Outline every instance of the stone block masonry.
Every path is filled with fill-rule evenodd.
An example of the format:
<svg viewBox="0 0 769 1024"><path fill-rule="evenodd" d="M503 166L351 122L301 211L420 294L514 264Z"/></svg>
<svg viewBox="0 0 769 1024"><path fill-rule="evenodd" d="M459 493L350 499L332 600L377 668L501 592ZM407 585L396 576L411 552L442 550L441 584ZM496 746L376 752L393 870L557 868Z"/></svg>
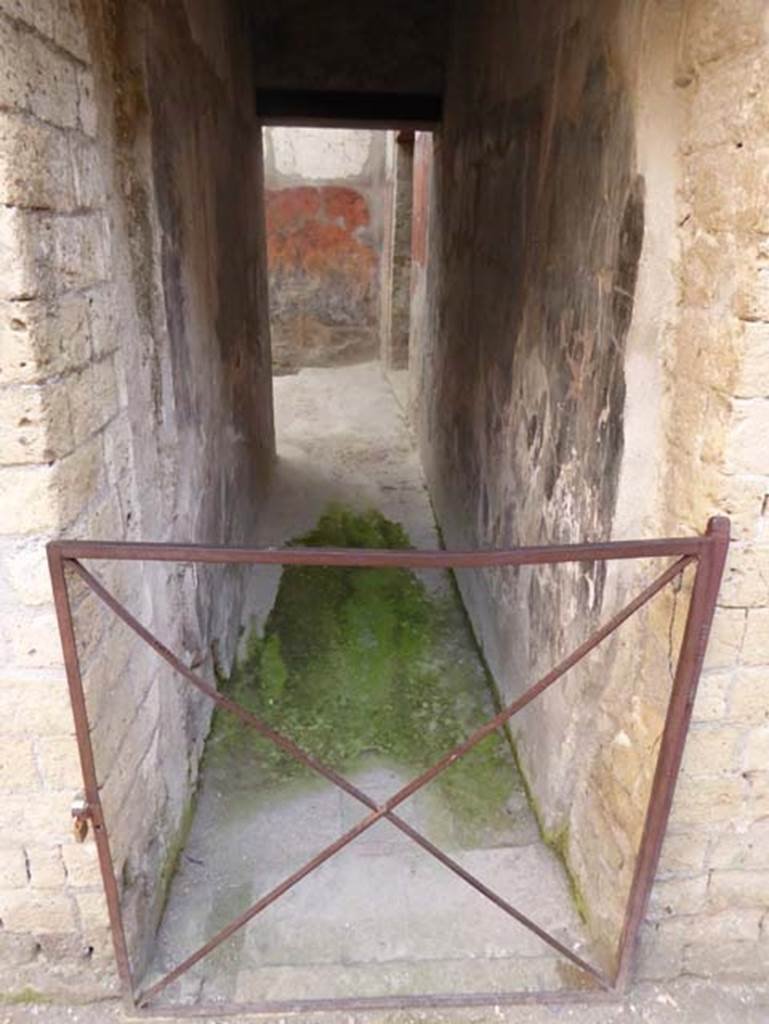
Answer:
<svg viewBox="0 0 769 1024"><path fill-rule="evenodd" d="M68 806L81 784L46 570L44 543L69 525L105 479L100 467L105 435L120 415L114 353L94 350L89 309L110 275L104 206L104 184L97 170L96 147L81 85L87 71L84 24L76 4L1 3L0 8L0 48L4 70L0 87L0 408L0 695L4 711L0 728L0 864L0 991L69 986L89 973L95 990L113 985L103 925L82 919L80 899L99 895L100 883L95 864L74 879L65 867L74 843Z"/></svg>
<svg viewBox="0 0 769 1024"><path fill-rule="evenodd" d="M694 721L661 868L671 900L659 901L644 948L646 975L668 977L675 971L761 977L769 967L769 837L765 825L769 804L769 633L764 626L769 622L769 459L765 441L769 424L769 338L761 289L767 253L765 147L769 129L764 83L768 72L766 8L759 2L687 4L676 80L685 108L681 147L680 269L681 315L667 355L672 375L668 403L667 521L671 528L690 529L707 507L730 514L735 536L720 597L710 652L694 712ZM697 895L677 912L674 901L695 886ZM671 851L671 846L688 854L682 861Z"/></svg>
<svg viewBox="0 0 769 1024"><path fill-rule="evenodd" d="M58 0L0 0L0 472L0 962L0 997L24 991L84 996L115 992L116 978L93 839L76 844L69 809L81 779L46 567L45 542L60 536L239 541L253 540L255 497L270 465L273 448L262 217L253 201L261 182L259 138L246 97L250 92L243 27L233 4L217 8L214 27L202 4L112 4ZM163 885L184 828L210 711L113 622L94 598L75 585L73 595L95 752L128 931L137 967L157 916ZM248 607L243 579L172 569L100 566L96 570L135 613L187 659L212 672L211 641L216 636L223 664L233 653L241 610Z"/></svg>

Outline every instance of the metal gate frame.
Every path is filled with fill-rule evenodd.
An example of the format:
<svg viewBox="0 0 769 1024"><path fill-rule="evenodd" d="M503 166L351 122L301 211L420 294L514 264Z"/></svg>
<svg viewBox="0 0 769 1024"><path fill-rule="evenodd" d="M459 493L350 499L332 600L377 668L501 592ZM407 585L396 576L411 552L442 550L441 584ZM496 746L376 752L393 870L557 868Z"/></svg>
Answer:
<svg viewBox="0 0 769 1024"><path fill-rule="evenodd" d="M201 1016L251 1012L289 1013L328 1010L364 1010L608 1000L624 992L633 974L640 926L646 911L662 845L729 544L730 524L726 517L712 517L703 537L464 551L377 550L304 548L283 549L123 542L53 541L46 547L84 783L85 803L80 813L93 827L107 903L117 966L126 1004L140 1015ZM678 559L589 637L519 697L380 805L333 769L326 766L197 675L147 629L82 565L81 560L177 562L198 564L289 565L376 568L466 569L672 557ZM286 752L358 800L370 813L217 933L208 942L144 992L137 992L124 932L119 892L100 796L67 580L67 569L77 575L117 617L198 690ZM609 977L559 942L394 813L396 808L557 681L691 564L696 570L648 804L613 973ZM588 987L550 992L471 993L283 1000L250 1004L171 1007L152 1003L156 995L305 877L381 819L387 820L477 891L529 929L583 972Z"/></svg>

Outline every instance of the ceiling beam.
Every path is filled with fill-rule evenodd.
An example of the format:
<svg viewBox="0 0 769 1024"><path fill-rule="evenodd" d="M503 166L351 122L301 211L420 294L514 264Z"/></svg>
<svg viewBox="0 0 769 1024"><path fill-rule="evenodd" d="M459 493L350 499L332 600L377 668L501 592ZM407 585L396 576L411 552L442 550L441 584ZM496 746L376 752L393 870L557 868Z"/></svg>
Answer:
<svg viewBox="0 0 769 1024"><path fill-rule="evenodd" d="M257 89L256 96L257 116L262 124L299 127L303 126L433 130L441 123L442 99L439 95L415 94L347 92L300 90Z"/></svg>

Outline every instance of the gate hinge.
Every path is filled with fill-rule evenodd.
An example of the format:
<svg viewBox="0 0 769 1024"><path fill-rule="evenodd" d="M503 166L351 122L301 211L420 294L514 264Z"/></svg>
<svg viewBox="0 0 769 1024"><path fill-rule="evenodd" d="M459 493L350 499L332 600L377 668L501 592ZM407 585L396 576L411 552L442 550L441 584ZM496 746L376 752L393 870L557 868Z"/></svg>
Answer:
<svg viewBox="0 0 769 1024"><path fill-rule="evenodd" d="M92 816L91 808L87 800L81 795L74 800L71 806L71 812L73 819L73 825L74 835L77 842L82 843L85 839L88 833L89 827L89 821Z"/></svg>

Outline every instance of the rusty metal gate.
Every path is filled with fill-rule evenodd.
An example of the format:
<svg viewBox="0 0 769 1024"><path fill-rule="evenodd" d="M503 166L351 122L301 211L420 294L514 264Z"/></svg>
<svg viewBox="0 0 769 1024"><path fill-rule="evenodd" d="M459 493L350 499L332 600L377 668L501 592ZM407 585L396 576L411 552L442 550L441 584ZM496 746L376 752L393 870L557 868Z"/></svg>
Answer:
<svg viewBox="0 0 769 1024"><path fill-rule="evenodd" d="M639 930L646 910L662 844L729 543L729 519L712 518L703 537L466 551L365 550L357 549L265 549L169 544L69 541L51 542L47 550L84 782L85 802L79 813L93 826L107 903L118 971L127 1003L139 1013L161 1012L155 1000L159 993L311 873L383 818L488 900L539 937L578 969L585 983L571 991L449 994L437 993L333 999L303 999L223 1006L161 1007L163 1015L240 1012L297 1012L330 1009L371 1009L508 1004L526 1002L607 999L624 990L632 975ZM83 561L143 561L230 565L283 565L428 569L472 569L655 558L676 559L630 601L519 697L380 805L331 767L325 765L236 702L212 687L139 622L84 565ZM67 581L68 572L78 577L111 611L192 686L293 757L357 800L369 812L354 826L268 892L147 990L137 991L124 932L118 886L110 850L109 831L103 816ZM618 949L615 969L610 976L590 964L508 902L395 813L398 807L555 683L690 565L695 567L694 581Z"/></svg>

